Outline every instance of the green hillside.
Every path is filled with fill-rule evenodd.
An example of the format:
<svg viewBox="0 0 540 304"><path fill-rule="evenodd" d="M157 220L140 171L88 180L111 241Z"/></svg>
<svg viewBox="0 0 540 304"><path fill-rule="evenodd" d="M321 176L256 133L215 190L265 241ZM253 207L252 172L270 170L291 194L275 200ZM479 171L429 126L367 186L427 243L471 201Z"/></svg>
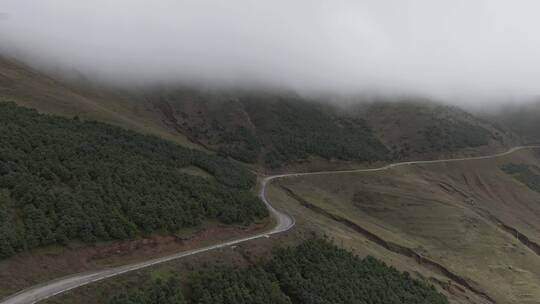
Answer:
<svg viewBox="0 0 540 304"><path fill-rule="evenodd" d="M224 155L249 163L254 163L260 160L262 164L270 168L276 168L287 164L306 160L313 156L328 160L334 159L348 161L373 161L387 159L388 151L375 137L363 119L341 115L337 108L328 104L305 99L293 94L281 94L225 92L206 93L189 91L163 93L155 98L157 106L173 124L177 125L179 130L197 142Z"/></svg>
<svg viewBox="0 0 540 304"><path fill-rule="evenodd" d="M534 148L494 158L454 162L430 163L396 167L385 171L314 175L295 177L279 180L268 188L270 198L278 207L285 208L296 218L298 225L322 231L344 246L350 246L361 255L371 255L402 269L426 277L449 297L452 303L537 303L540 298L540 204L540 153Z"/></svg>
<svg viewBox="0 0 540 304"><path fill-rule="evenodd" d="M309 239L293 248L278 249L270 261L240 269L227 266L218 266L202 268L194 273L184 288L174 276L165 282L158 280L147 284L145 289L128 289L110 299L108 304L172 304L189 303L212 304L285 304L289 303L308 304L337 304L360 303L383 304L446 304L448 300L427 283L414 279L407 273L402 273L372 257L360 258L347 251L321 239Z"/></svg>
<svg viewBox="0 0 540 304"><path fill-rule="evenodd" d="M491 123L474 116L456 107L438 104L422 99L418 100L407 100L392 102L381 101L374 103L356 106L359 116L364 118L377 135L393 152L393 158L404 158L421 155L436 155L454 152L469 148L477 148L492 145L505 145L512 140L512 134L503 129L498 128Z"/></svg>
<svg viewBox="0 0 540 304"><path fill-rule="evenodd" d="M224 155L249 163L259 163L273 169L290 164L312 162L317 160L367 162L434 156L487 147L501 147L513 142L513 135L508 132L457 108L438 104L424 100L413 101L409 100L393 102L360 103L356 105L342 106L320 100L306 98L291 93L239 92L207 92L185 90L154 93L149 98L171 123L195 142Z"/></svg>
<svg viewBox="0 0 540 304"><path fill-rule="evenodd" d="M70 118L74 116L108 123L146 134L155 135L191 148L212 151L243 162L256 164L271 169L290 166L302 165L301 169L313 169L324 163L325 168L353 163L380 161L392 159L429 158L483 148L499 148L517 142L514 135L501 128L457 108L441 105L425 99L383 100L372 103L359 98L353 105L337 106L345 103L339 98L310 98L289 92L273 91L209 90L197 88L183 88L172 86L161 88L120 89L83 80L74 82L57 80L16 62L0 57L0 97L37 110L41 112L57 114ZM524 128L512 128L517 132Z"/></svg>
<svg viewBox="0 0 540 304"><path fill-rule="evenodd" d="M77 117L70 119L40 114L33 110L19 107L12 103L0 103L0 256L5 257L31 248L53 244L64 244L71 240L93 242L97 240L124 239L155 232L165 232L172 233L183 227L195 226L205 219L217 219L224 223L248 223L267 216L267 209L249 189L255 184L255 176L236 164L223 158L184 148L156 137L143 135L108 125L91 121L80 121ZM189 166L200 168L211 175L212 179L183 173L180 169Z"/></svg>
<svg viewBox="0 0 540 304"><path fill-rule="evenodd" d="M145 102L140 92L124 90L82 80L76 83L65 81L36 70L18 61L3 57L0 53L0 100L8 100L13 101L22 106L35 109L42 113L46 113L64 116L69 118L77 116L83 119L94 120L107 123L146 134L150 134L193 148L201 148L194 145L181 134L163 123L160 113L154 109L152 105Z"/></svg>

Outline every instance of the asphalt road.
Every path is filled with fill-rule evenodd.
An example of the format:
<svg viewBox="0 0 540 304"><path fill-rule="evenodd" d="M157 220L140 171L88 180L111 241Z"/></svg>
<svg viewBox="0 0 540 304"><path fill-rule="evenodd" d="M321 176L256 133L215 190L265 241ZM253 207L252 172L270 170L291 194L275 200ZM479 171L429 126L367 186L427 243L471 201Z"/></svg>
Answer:
<svg viewBox="0 0 540 304"><path fill-rule="evenodd" d="M295 221L293 217L285 213L275 209L268 200L266 195L267 187L273 180L282 178L299 176L332 174L362 172L372 172L388 170L399 166L403 166L415 164L423 164L464 161L487 159L507 155L519 150L531 148L540 148L540 146L522 146L513 148L505 152L492 155L475 157L437 160L423 161L413 161L390 164L379 168L313 172L305 173L293 173L270 176L262 179L259 195L271 214L276 220L276 225L269 231L255 235L197 249L181 252L167 256L133 264L84 273L75 274L40 284L21 291L2 300L0 304L23 304L34 303L73 289L98 281L132 271L137 270L176 259L234 245L251 240L266 237L289 230L295 225Z"/></svg>

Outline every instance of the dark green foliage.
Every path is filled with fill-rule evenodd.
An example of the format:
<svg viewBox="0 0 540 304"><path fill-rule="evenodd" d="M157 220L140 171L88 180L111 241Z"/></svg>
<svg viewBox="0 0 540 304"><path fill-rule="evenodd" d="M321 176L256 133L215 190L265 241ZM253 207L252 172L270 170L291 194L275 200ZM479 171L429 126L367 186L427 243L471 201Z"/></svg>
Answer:
<svg viewBox="0 0 540 304"><path fill-rule="evenodd" d="M216 218L225 223L249 223L255 219L267 216L267 210L257 197L248 191L254 184L254 176L238 165L225 159L181 147L155 137L143 135L97 122L86 122L39 114L33 110L17 107L11 103L0 103L0 218L0 256L8 256L17 251L76 239L88 242L97 240L130 238L139 234L160 231L174 232L180 228L199 224L204 218ZM187 166L196 166L214 175L215 181L181 173L179 169Z"/></svg>
<svg viewBox="0 0 540 304"><path fill-rule="evenodd" d="M260 100L250 97L241 100L256 130L261 142L265 143L265 147L268 152L265 159L267 165L273 168L278 167L288 162L301 160L313 155L328 159L333 159L363 161L373 161L387 158L388 150L374 136L371 130L363 120L338 114L335 108L325 105L293 98L277 98L277 100Z"/></svg>
<svg viewBox="0 0 540 304"><path fill-rule="evenodd" d="M481 127L464 122L454 122L442 119L435 125L427 127L422 133L428 142L430 150L435 151L452 151L469 147L476 147L488 144L488 141L491 136L489 131Z"/></svg>
<svg viewBox="0 0 540 304"><path fill-rule="evenodd" d="M225 156L229 156L240 161L251 163L256 162L261 149L259 142L255 135L245 127L241 126L236 128L233 132L228 132L224 131L219 134L219 139L218 144L220 144L219 153Z"/></svg>
<svg viewBox="0 0 540 304"><path fill-rule="evenodd" d="M410 277L408 273L402 273L371 257L361 259L349 252L321 239L310 239L294 248L282 249L278 250L270 261L264 265L257 265L246 268L234 268L230 266L222 266L206 267L193 274L185 286L187 303L212 304L270 303L325 304L353 303L386 304L448 304L448 300L430 285ZM129 289L113 299L109 304L120 304L131 303L135 304L156 303L151 301L113 302L119 299L127 299L131 293ZM135 292L140 299L146 299L151 296L146 292L142 295ZM177 286L178 293L181 288Z"/></svg>
<svg viewBox="0 0 540 304"><path fill-rule="evenodd" d="M234 92L184 92L180 94L171 94L166 98L168 105L161 108L167 118L192 139L223 155L245 162L254 163L264 162L265 167L276 168L291 164L308 163L318 159L364 162L382 161L415 157L419 154L434 154L452 152L462 149L487 145L490 141L504 143L505 132L489 123L455 107L440 105L428 100L407 100L392 102L385 99L370 103L342 106L319 99L306 98L292 93L238 91Z"/></svg>
<svg viewBox="0 0 540 304"><path fill-rule="evenodd" d="M187 301L184 301L182 287L173 276L165 285L159 280L150 282L149 287L141 291L132 289L125 290L109 299L108 304L123 304L186 303L211 304L291 304L289 298L281 292L279 285L274 276L266 272L260 267L254 267L237 269L222 266L204 267L191 275L187 286L188 292ZM177 299L176 303L167 299ZM163 302L155 301L163 298Z"/></svg>
<svg viewBox="0 0 540 304"><path fill-rule="evenodd" d="M223 100L224 96L203 95L197 96L198 106L196 111L192 106L184 106L181 99L186 97L170 97L176 101L180 115L177 120L182 122L182 128L193 137L215 149L222 155L246 162L254 163L263 158L266 165L273 168L289 163L301 161L313 156L329 159L368 161L384 159L388 153L387 149L376 139L364 120L341 113L335 106L288 95L246 94Z"/></svg>
<svg viewBox="0 0 540 304"><path fill-rule="evenodd" d="M293 303L314 304L362 303L381 304L405 303L410 304L420 303L431 304L448 303L447 299L436 291L433 287L425 283L411 278L408 273L402 273L371 257L362 259L321 239L313 239L305 242L296 248L280 249L267 267L268 271L276 275L284 293L290 297Z"/></svg>
<svg viewBox="0 0 540 304"><path fill-rule="evenodd" d="M190 282L191 298L191 303L208 304L284 304L291 303L288 297L280 291L279 283L273 275L264 271L261 267L252 267L244 269L234 269L230 267L213 267L203 269L194 275Z"/></svg>
<svg viewBox="0 0 540 304"><path fill-rule="evenodd" d="M512 175L515 178L527 186L533 191L540 192L540 168L524 164L508 164L501 167L502 170L507 173Z"/></svg>

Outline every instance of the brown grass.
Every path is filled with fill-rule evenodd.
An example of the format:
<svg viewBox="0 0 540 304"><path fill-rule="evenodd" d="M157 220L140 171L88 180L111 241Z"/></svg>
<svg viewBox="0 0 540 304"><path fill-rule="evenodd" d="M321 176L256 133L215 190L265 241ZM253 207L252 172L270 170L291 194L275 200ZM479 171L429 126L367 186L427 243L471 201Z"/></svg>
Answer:
<svg viewBox="0 0 540 304"><path fill-rule="evenodd" d="M166 235L157 235L126 241L101 242L91 246L83 244L71 244L66 247L57 246L38 249L19 254L14 257L0 261L0 299L25 288L53 279L75 273L83 272L132 263L209 245L264 231L273 225L273 221L269 219L252 225L248 227L224 225L216 222L207 222L200 227L179 231L176 236Z"/></svg>
<svg viewBox="0 0 540 304"><path fill-rule="evenodd" d="M95 120L111 124L143 133L155 135L182 145L194 148L201 149L201 147L192 143L183 135L179 133L165 123L163 117L159 116L152 106L135 94L118 90L113 90L105 88L78 88L74 85L67 85L19 63L0 57L0 101L13 101L22 106L36 109L41 112L70 117L78 116L83 119Z"/></svg>
<svg viewBox="0 0 540 304"><path fill-rule="evenodd" d="M500 165L510 162L538 164L538 160L530 151L521 151L506 157L488 160L400 167L386 172L323 175L286 179L281 182L304 199L330 213L344 218L357 224L385 240L410 248L421 255L439 263L464 278L472 285L485 292L499 303L540 303L540 256L516 239L514 235L501 227L501 223L513 228L529 238L533 242L540 242L540 194L531 190L500 170ZM362 243L350 242L351 235L337 232L331 223L318 223L327 227L328 234L342 241L349 241L351 247L356 248ZM398 263L390 262L403 269L411 267L424 274L423 265L401 259ZM378 248L372 254L387 261L385 250Z"/></svg>

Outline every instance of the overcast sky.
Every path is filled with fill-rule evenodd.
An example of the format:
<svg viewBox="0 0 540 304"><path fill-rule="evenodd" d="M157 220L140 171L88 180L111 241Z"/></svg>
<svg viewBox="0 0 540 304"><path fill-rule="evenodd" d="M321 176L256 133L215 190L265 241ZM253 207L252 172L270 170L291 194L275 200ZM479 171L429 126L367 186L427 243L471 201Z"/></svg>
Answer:
<svg viewBox="0 0 540 304"><path fill-rule="evenodd" d="M133 0L102 0L84 1L62 0L0 0L0 47L3 51L42 66L72 70L118 83L159 82L165 81L182 82L192 80L224 84L262 84L302 90L328 90L346 93L369 91L426 94L450 97L516 98L540 95L540 1L499 0L419 0L415 1L399 0L350 1L328 0L213 0L163 0L159 1Z"/></svg>

